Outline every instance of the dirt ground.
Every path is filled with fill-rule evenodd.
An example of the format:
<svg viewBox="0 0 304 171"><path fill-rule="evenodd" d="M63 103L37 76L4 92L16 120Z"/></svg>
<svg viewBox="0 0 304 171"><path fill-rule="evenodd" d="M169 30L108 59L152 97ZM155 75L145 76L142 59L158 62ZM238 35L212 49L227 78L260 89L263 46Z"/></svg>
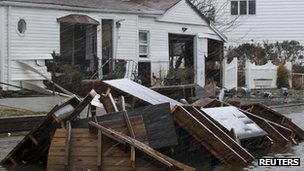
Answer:
<svg viewBox="0 0 304 171"><path fill-rule="evenodd" d="M3 105L0 105L0 117L16 116L32 115L39 114L44 114L40 112L36 112L28 110L17 108L7 106Z"/></svg>

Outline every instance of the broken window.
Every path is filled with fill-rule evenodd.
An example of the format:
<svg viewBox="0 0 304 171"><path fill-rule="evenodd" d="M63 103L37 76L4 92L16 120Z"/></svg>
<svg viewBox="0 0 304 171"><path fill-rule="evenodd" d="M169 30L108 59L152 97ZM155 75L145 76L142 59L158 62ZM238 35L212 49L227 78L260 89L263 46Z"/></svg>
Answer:
<svg viewBox="0 0 304 171"><path fill-rule="evenodd" d="M139 31L139 57L143 58L147 58L149 55L149 32L147 31Z"/></svg>

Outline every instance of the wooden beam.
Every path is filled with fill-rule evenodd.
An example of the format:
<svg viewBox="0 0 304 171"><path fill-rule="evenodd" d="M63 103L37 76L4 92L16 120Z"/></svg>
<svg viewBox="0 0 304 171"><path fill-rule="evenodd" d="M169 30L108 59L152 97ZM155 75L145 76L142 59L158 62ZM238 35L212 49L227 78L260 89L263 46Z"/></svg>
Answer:
<svg viewBox="0 0 304 171"><path fill-rule="evenodd" d="M186 107L189 111L182 107L183 106L178 106L173 112L173 116L177 123L182 127L214 155L219 159L226 163L239 162L243 164L249 163L254 160L254 157L236 142L227 134L223 131L215 124L209 119L201 112L197 109L193 107Z"/></svg>
<svg viewBox="0 0 304 171"><path fill-rule="evenodd" d="M98 143L97 158L97 165L98 171L101 171L102 169L101 164L102 166L102 140L103 142L102 137L102 132L99 128L98 130Z"/></svg>
<svg viewBox="0 0 304 171"><path fill-rule="evenodd" d="M92 91L88 94L87 95L83 100L83 101L78 104L75 108L71 115L64 119L65 121L68 120L72 120L74 119L84 110L97 94L94 90L90 90Z"/></svg>
<svg viewBox="0 0 304 171"><path fill-rule="evenodd" d="M117 112L119 111L116 104L114 99L111 93L108 93L104 95L103 93L100 97L100 102L103 103L104 107L107 112L108 113Z"/></svg>
<svg viewBox="0 0 304 171"><path fill-rule="evenodd" d="M260 117L248 112L240 110L241 111L247 116L251 119L259 126L268 133L271 138L276 143L283 147L289 142L288 137L286 137L283 135L276 129L274 127L269 121L261 117Z"/></svg>
<svg viewBox="0 0 304 171"><path fill-rule="evenodd" d="M300 139L304 139L304 130L299 127L288 118L285 116L279 113L260 103L254 103L256 104L252 104L252 106L246 106L246 108L252 107L251 108L251 113L255 113L254 114L276 123L291 129L291 130L295 132L295 133Z"/></svg>
<svg viewBox="0 0 304 171"><path fill-rule="evenodd" d="M64 165L65 171L69 171L70 170L69 165L70 155L70 151L71 135L71 125L70 121L67 121L66 124L66 135L65 150L64 161Z"/></svg>
<svg viewBox="0 0 304 171"><path fill-rule="evenodd" d="M33 134L30 134L29 137L35 145L38 145L40 143L36 140L37 139L33 137Z"/></svg>
<svg viewBox="0 0 304 171"><path fill-rule="evenodd" d="M125 104L125 100L124 96L120 96L117 103L117 107L119 111L125 111L126 109Z"/></svg>
<svg viewBox="0 0 304 171"><path fill-rule="evenodd" d="M96 128L101 130L103 135L104 135L110 138L116 139L120 139L120 140L125 142L132 146L133 146L147 154L152 157L169 167L172 167L173 165L165 159L163 157L159 156L157 151L156 151L150 147L130 137L125 136L122 134L110 129L108 129L98 124L91 121L89 124L90 125Z"/></svg>
<svg viewBox="0 0 304 171"><path fill-rule="evenodd" d="M132 125L131 122L127 113L127 111L123 111L123 116L127 126L128 131L130 135L130 137L134 138L135 139L136 139L133 128L132 129ZM135 148L134 146L131 146L131 163L132 171L135 171L136 169L136 163Z"/></svg>

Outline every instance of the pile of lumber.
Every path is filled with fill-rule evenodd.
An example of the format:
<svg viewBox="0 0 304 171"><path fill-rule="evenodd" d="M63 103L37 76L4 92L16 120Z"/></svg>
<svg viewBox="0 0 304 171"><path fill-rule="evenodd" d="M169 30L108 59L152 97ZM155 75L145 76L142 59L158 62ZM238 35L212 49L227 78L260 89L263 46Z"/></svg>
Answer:
<svg viewBox="0 0 304 171"><path fill-rule="evenodd" d="M296 144L298 140L304 138L303 130L298 127L288 118L262 105L256 104L249 106L239 106L235 107L228 103L208 98L202 98L191 104L186 105L127 79L87 82L84 87L91 90L85 98L81 100L75 96L71 96L61 103L55 106L20 142L1 162L1 164L45 164L48 170L183 170L194 170L200 165L207 164L213 157L226 164L234 164L249 165L255 158L249 150L256 148L268 148L272 146L284 147L291 144ZM88 107L88 117L80 117L80 113ZM230 124L224 121L229 119Z"/></svg>

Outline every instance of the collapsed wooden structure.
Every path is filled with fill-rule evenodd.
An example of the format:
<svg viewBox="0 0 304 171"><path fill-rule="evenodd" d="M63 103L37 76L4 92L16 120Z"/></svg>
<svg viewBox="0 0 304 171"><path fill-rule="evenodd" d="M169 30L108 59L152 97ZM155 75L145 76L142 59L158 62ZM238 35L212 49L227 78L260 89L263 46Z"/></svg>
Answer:
<svg viewBox="0 0 304 171"><path fill-rule="evenodd" d="M245 165L250 163L256 158L247 150L251 147L261 147L268 148L271 144L283 147L290 144L296 144L296 139L301 139L304 132L286 117L261 105L243 106L232 110L240 112L234 120L240 120L254 126L260 132L253 134L248 133L244 136L240 134L238 128L225 125L222 121L211 115L208 110L204 110L218 107L219 112L226 108L232 108L229 103L219 101L215 99L203 98L190 105L183 105L176 101L128 80L120 80L103 81L97 93L93 90L82 100L74 96L57 105L51 110L40 124L31 130L19 144L1 161L2 164L33 163L42 163L47 165L47 170L72 170L77 169L88 170L193 170L202 160L206 155L212 155L222 162L228 164L237 163ZM80 113L88 105L91 116L86 118L79 118ZM180 155L190 156L195 153L196 157L186 159ZM100 108L104 108L106 113L101 112Z"/></svg>

